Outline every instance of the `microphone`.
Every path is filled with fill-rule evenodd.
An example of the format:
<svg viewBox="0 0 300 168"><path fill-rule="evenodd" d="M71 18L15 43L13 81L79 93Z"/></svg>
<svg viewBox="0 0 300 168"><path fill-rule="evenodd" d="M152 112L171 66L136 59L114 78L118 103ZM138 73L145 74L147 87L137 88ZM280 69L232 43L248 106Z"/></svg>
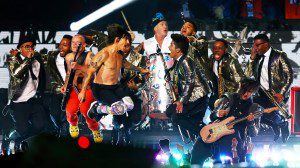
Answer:
<svg viewBox="0 0 300 168"><path fill-rule="evenodd" d="M243 48L244 54L247 55L251 55L251 48Z"/></svg>
<svg viewBox="0 0 300 168"><path fill-rule="evenodd" d="M124 56L124 52L122 50L118 50L117 53L123 56Z"/></svg>

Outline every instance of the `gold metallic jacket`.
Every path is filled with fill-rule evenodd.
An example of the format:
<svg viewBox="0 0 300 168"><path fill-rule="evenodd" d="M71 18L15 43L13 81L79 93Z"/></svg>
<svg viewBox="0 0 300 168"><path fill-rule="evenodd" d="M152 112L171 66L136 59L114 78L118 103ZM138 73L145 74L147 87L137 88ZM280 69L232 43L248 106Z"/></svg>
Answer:
<svg viewBox="0 0 300 168"><path fill-rule="evenodd" d="M44 74L45 74L43 62L42 57L39 53L35 52L33 58L28 59L30 58L25 57L23 61L21 57L19 52L16 56L11 56L11 54L8 58L8 67L10 78L10 80L8 88L8 99L10 100L14 100L18 98L21 94L22 93L24 88L23 89L24 83L25 85L28 80L29 74L28 66L31 62L34 58L35 59L41 64L40 68L39 79L39 88L42 93L44 90L45 83L44 82Z"/></svg>
<svg viewBox="0 0 300 168"><path fill-rule="evenodd" d="M213 79L212 72L209 68L208 48L208 43L206 39L203 36L199 38L189 46L188 54L186 54L194 60L197 67L205 76L207 80L207 81L210 85L212 90Z"/></svg>
<svg viewBox="0 0 300 168"><path fill-rule="evenodd" d="M286 99L289 95L289 90L291 85L293 81L293 71L291 66L288 60L286 53L283 52L272 48L269 60L268 72L269 80L269 87L274 91L283 95L284 95ZM253 76L257 81L258 75L259 61L262 57L258 56L254 60L250 60L247 65L245 73L247 77L251 77Z"/></svg>
<svg viewBox="0 0 300 168"><path fill-rule="evenodd" d="M199 62L204 63L208 60L208 44L207 40L204 36L200 36L202 37L197 38L197 40L191 43L191 46L195 47L195 48L198 52L200 57L198 57L196 58L203 60Z"/></svg>
<svg viewBox="0 0 300 168"><path fill-rule="evenodd" d="M227 53L223 55L221 65L219 65L223 67L222 70L222 74L224 82L224 91L227 92L234 93L239 91L240 87L241 81L245 76L243 71L241 67L241 65L237 59L233 57L228 53ZM209 68L210 70L213 74L214 78L214 93L217 94L218 88L215 87L216 85L217 87L218 80L217 76L213 72L213 68L215 60L213 55L211 55L210 59Z"/></svg>
<svg viewBox="0 0 300 168"><path fill-rule="evenodd" d="M209 87L206 81L205 75L200 73L202 72L196 69L194 60L190 57L186 56L182 56L179 61L174 63L174 73L172 83L173 81L173 86L177 86L178 92L178 100L184 103L193 102L202 97L207 95L210 91Z"/></svg>
<svg viewBox="0 0 300 168"><path fill-rule="evenodd" d="M47 82L46 83L46 92L57 94L58 94L62 93L60 91L61 86L64 84L64 80L61 75L56 65L56 59L59 53L59 51L49 51L47 55L43 56L44 64L45 65L46 77Z"/></svg>

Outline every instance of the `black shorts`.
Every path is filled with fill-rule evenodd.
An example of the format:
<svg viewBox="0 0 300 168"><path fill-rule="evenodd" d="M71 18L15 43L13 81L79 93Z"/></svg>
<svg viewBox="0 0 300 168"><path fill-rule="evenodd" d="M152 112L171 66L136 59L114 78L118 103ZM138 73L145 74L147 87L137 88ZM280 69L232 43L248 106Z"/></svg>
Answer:
<svg viewBox="0 0 300 168"><path fill-rule="evenodd" d="M109 85L97 84L93 83L92 86L92 91L93 95L98 102L109 106L114 103L129 95L120 84L113 85Z"/></svg>

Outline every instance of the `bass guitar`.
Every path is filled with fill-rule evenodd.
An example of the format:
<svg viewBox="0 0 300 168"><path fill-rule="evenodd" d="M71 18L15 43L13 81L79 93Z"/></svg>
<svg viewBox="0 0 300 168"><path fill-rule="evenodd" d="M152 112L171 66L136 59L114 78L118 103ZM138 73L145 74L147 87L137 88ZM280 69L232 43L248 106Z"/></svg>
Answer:
<svg viewBox="0 0 300 168"><path fill-rule="evenodd" d="M69 101L71 91L72 91L73 82L75 75L76 70L75 69L71 69L71 70L70 74L68 78L68 82L66 86L66 91L63 95L62 101L61 104L61 110L64 111L65 111L66 106L68 99ZM78 54L82 45L82 43L79 43L77 50L75 54L73 62L75 62L77 60Z"/></svg>

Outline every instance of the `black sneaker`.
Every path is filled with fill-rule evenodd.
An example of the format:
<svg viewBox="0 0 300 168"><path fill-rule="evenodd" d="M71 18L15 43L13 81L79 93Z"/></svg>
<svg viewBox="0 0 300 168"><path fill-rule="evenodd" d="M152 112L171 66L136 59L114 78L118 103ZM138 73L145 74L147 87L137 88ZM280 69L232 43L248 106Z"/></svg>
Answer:
<svg viewBox="0 0 300 168"><path fill-rule="evenodd" d="M93 101L95 102L92 102L89 109L87 113L87 116L91 119L95 118L96 117L98 113L97 112L97 108L99 104L97 101Z"/></svg>
<svg viewBox="0 0 300 168"><path fill-rule="evenodd" d="M276 125L272 125L271 127L272 127L274 134L274 142L276 142L280 136L280 127Z"/></svg>
<svg viewBox="0 0 300 168"><path fill-rule="evenodd" d="M286 120L283 125L280 127L282 136L282 139L283 143L287 142L288 138L289 140L290 132L288 127L289 125L287 121Z"/></svg>

